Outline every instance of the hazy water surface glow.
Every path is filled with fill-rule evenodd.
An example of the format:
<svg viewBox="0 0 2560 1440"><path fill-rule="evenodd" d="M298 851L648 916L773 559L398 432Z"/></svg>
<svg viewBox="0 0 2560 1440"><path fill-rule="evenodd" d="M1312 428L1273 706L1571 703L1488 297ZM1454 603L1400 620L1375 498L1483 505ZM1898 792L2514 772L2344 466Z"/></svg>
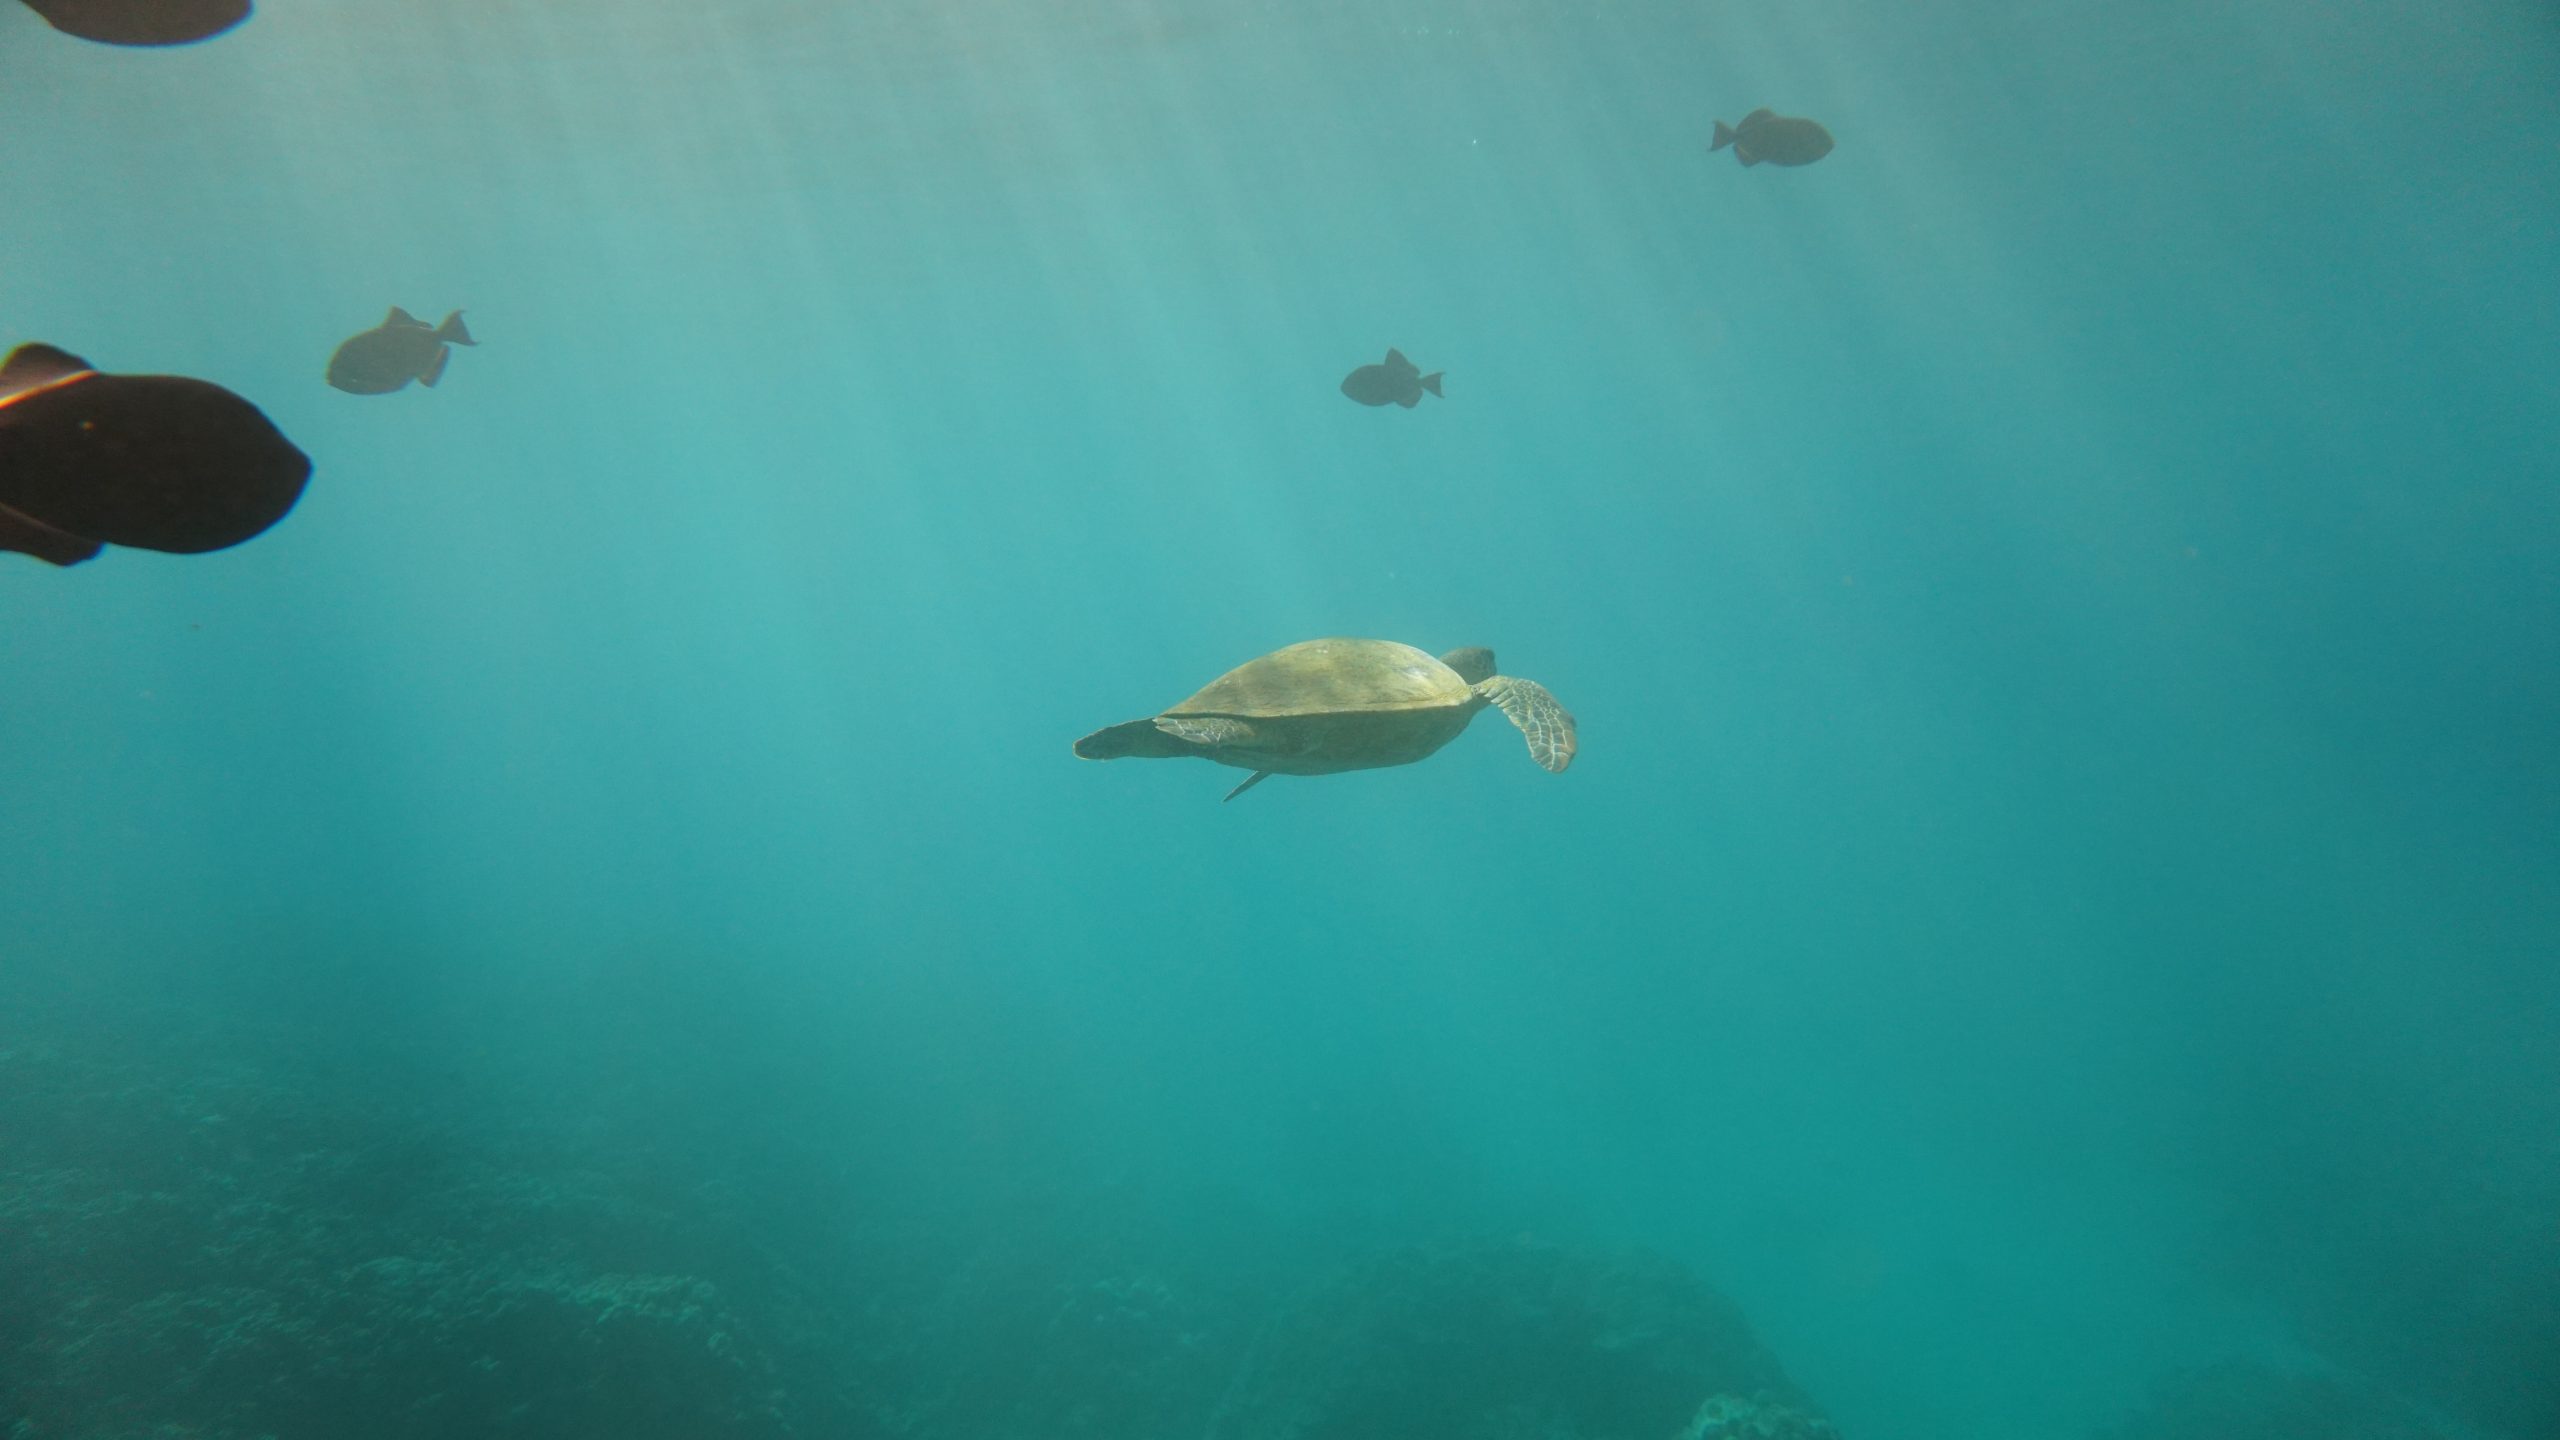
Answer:
<svg viewBox="0 0 2560 1440"><path fill-rule="evenodd" d="M2560 425L2560 24L2525 2L1986 6L1444 3L372 4L271 0L237 33L165 53L91 47L0 10L0 343L56 342L111 370L200 374L255 399L318 463L303 505L270 535L201 559L119 551L71 572L0 554L9 991L30 1035L75 1012L149 1031L251 1022L271 1046L435 1051L493 1115L587 1114L646 1082L739 1129L790 1124L884 1210L997 1214L1024 1195L1212 1195L1365 1237L1513 1231L1659 1248L1708 1274L1857 1440L2044 1440L2110 1425L2170 1369L2229 1355L2313 1356L2487 1436L2560 1428L2560 1163ZM1490 647L1580 715L1582 759L1549 778L1492 715L1424 766L1225 792L1237 771L1072 759L1074 736L1166 705L1253 654L1328 633ZM395 305L472 325L438 390L359 400L321 385L330 348ZM1761 104L1825 121L1839 149L1806 170L1742 169L1705 137ZM1349 405L1334 385L1393 344L1447 384L1414 412Z"/></svg>

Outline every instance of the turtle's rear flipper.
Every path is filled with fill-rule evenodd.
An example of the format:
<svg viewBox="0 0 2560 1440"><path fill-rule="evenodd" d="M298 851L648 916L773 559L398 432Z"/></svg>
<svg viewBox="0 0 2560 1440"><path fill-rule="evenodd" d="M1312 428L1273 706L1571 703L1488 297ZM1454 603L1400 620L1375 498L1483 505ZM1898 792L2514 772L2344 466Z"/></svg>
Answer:
<svg viewBox="0 0 2560 1440"><path fill-rule="evenodd" d="M1256 771L1247 779L1236 786L1222 798L1226 801L1231 801L1269 777L1272 772L1266 771Z"/></svg>
<svg viewBox="0 0 2560 1440"><path fill-rule="evenodd" d="M1150 758L1172 758L1193 754L1193 745L1160 729L1154 716L1112 726L1092 733L1074 743L1074 753L1082 758L1100 760L1131 757Z"/></svg>
<svg viewBox="0 0 2560 1440"><path fill-rule="evenodd" d="M1543 686L1527 680L1497 675L1478 687L1524 735L1533 758L1544 770L1559 773L1567 769L1578 749L1575 720Z"/></svg>

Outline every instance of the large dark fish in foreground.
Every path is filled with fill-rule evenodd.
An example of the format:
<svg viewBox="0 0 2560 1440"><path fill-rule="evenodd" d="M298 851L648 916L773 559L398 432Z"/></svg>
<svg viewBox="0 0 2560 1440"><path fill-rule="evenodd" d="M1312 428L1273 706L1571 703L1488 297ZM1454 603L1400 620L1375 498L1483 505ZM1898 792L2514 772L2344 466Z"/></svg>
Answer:
<svg viewBox="0 0 2560 1440"><path fill-rule="evenodd" d="M448 344L477 345L462 323L462 311L451 312L439 327L430 328L400 307L392 306L383 324L345 340L332 355L326 374L328 385L355 394L381 394L395 392L415 380L428 387L437 385L449 357Z"/></svg>
<svg viewBox="0 0 2560 1440"><path fill-rule="evenodd" d="M1444 371L1425 375L1398 350L1390 348L1383 363L1360 366L1346 376L1340 387L1343 394L1361 404L1375 407L1393 403L1408 409L1417 406L1425 389L1435 396L1442 396L1441 382Z"/></svg>
<svg viewBox="0 0 2560 1440"><path fill-rule="evenodd" d="M96 42L124 46L164 46L192 43L216 36L249 18L252 8L251 0L25 0L26 4L59 31Z"/></svg>
<svg viewBox="0 0 2560 1440"><path fill-rule="evenodd" d="M1752 112L1734 127L1717 120L1710 150L1720 150L1732 146L1742 166L1749 167L1764 162L1789 167L1811 164L1829 154L1835 142L1825 127L1810 119L1780 116L1765 107Z"/></svg>
<svg viewBox="0 0 2560 1440"><path fill-rule="evenodd" d="M252 538L280 520L296 503L310 474L310 461L254 405L216 384L182 376L105 374L50 344L17 347L0 366L0 550L16 550L63 567L91 559L107 544L189 554L222 549Z"/></svg>

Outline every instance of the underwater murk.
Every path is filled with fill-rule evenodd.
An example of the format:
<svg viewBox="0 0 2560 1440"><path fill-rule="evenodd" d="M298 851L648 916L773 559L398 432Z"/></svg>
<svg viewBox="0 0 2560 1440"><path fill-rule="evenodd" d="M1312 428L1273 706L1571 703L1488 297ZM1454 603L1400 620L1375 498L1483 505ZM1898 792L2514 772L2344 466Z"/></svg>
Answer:
<svg viewBox="0 0 2560 1440"><path fill-rule="evenodd" d="M2560 15L2538 0L1908 6L1873 0L439 0L0 0L0 1440L2547 1440L2560 1426Z"/></svg>

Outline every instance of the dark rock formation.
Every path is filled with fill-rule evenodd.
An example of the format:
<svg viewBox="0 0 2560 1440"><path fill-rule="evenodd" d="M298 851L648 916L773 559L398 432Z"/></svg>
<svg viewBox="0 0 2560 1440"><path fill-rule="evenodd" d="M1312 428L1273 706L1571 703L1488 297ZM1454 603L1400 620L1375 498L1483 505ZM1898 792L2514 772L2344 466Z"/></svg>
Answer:
<svg viewBox="0 0 2560 1440"><path fill-rule="evenodd" d="M1365 1440L1462 1433L1480 1440L1831 1440L1731 1304L1672 1264L1512 1240L1382 1249L1346 1265L1342 1232L1256 1220L1236 1197L1168 1200L1011 1164L1001 1186L907 1165L757 1094L738 1100L659 1050L635 1063L570 1065L553 1053L539 1079L361 1044L331 1058L302 1033L219 1036L173 1026L69 1043L0 1030L0 1432L11 1440L760 1440L1040 1436L1054 1440Z"/></svg>
<svg viewBox="0 0 2560 1440"><path fill-rule="evenodd" d="M385 1098L294 1090L247 1068L208 1068L177 1084L43 1043L0 1047L0 1288L0 1408L17 1440L149 1434L323 1440L347 1436L780 1437L794 1432L772 1355L711 1278L605 1267L593 1252L695 1223L634 1212L592 1174L512 1172L441 1119L386 1108Z"/></svg>
<svg viewBox="0 0 2560 1440"><path fill-rule="evenodd" d="M1608 1259L1557 1246L1513 1240L1393 1252L1347 1268L1277 1311L1239 1370L1211 1440L1407 1440L1416 1435L1457 1434L1484 1440L1660 1440L1679 1435L1712 1396L1759 1394L1812 1410L1730 1303L1673 1265L1639 1256Z"/></svg>

